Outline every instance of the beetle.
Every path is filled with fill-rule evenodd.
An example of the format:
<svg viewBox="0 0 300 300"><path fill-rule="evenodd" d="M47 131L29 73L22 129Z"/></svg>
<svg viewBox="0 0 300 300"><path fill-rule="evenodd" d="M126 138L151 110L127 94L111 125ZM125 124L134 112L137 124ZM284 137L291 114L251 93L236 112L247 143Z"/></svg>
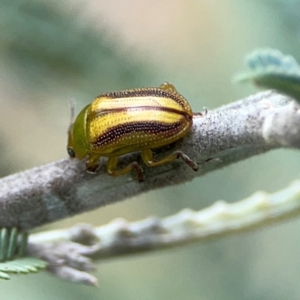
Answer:
<svg viewBox="0 0 300 300"><path fill-rule="evenodd" d="M70 157L82 160L87 157L86 166L86 171L94 174L99 166L100 156L108 157L107 164L107 173L112 176L118 176L136 170L139 182L144 180L142 167L135 161L121 169L117 169L118 157L128 153L140 151L142 159L147 166L159 166L180 158L194 170L198 171L198 165L181 151L176 151L161 160L155 161L153 157L152 149L168 145L184 137L191 129L193 122L193 113L187 100L177 92L176 88L171 83L164 83L157 88L138 88L103 94L99 95L92 103L84 107L69 127L67 151Z"/></svg>

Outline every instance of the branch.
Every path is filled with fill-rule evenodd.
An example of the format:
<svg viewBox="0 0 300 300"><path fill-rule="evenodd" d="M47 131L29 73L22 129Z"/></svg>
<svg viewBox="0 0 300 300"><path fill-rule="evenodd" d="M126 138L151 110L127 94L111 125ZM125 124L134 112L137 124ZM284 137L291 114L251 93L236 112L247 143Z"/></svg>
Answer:
<svg viewBox="0 0 300 300"><path fill-rule="evenodd" d="M30 235L27 250L30 255L44 259L49 263L49 269L58 276L64 279L97 286L97 279L86 272L94 268L91 259L100 260L120 256L155 251L185 245L194 242L206 241L215 238L219 238L231 234L241 233L257 227L262 227L272 223L284 220L300 214L300 181L296 181L288 187L272 194L264 192L258 192L246 199L229 205L223 201L218 201L210 207L198 212L186 209L173 216L161 220L153 217L141 221L130 223L122 219L115 220L105 226L94 228L89 225L80 225L71 229L46 232Z"/></svg>
<svg viewBox="0 0 300 300"><path fill-rule="evenodd" d="M241 100L208 112L205 116L194 116L194 124L190 134L172 147L170 146L156 151L157 157L163 157L172 151L179 149L201 164L198 172L193 171L180 160L160 167L150 168L145 167L145 183L140 183L135 179L135 174L120 176L116 178L109 177L103 169L95 175L90 175L85 172L84 162L80 161L65 159L3 178L0 182L0 227L16 227L26 230L112 203L123 200L154 189L185 182L214 170L257 154L263 153L269 150L282 147L293 148L300 148L300 121L299 104L288 97L269 91L251 96ZM135 160L142 163L139 155L135 153L121 157L119 166L121 167ZM212 158L218 158L218 160L207 160Z"/></svg>

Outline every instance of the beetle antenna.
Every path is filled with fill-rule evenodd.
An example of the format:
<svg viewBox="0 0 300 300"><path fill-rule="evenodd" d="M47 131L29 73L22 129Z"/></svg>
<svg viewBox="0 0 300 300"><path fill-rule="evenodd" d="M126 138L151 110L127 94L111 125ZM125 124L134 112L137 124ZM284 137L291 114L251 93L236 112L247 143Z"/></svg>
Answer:
<svg viewBox="0 0 300 300"><path fill-rule="evenodd" d="M71 98L69 103L71 112L70 117L70 122L69 126L68 131L69 132L73 124L75 116L76 104L76 102L74 98Z"/></svg>

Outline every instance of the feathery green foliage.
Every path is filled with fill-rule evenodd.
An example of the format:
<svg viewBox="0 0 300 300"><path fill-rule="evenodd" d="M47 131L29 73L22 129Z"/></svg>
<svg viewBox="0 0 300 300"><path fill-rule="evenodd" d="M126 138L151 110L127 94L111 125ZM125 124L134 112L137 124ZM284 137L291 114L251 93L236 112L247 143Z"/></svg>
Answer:
<svg viewBox="0 0 300 300"><path fill-rule="evenodd" d="M14 260L1 263L0 264L0 279L6 279L6 280L10 279L10 275L7 273L24 274L34 273L38 272L38 270L46 268L47 264L46 262L36 258L30 257L26 257L22 258L19 258Z"/></svg>
<svg viewBox="0 0 300 300"><path fill-rule="evenodd" d="M26 232L20 231L16 228L15 227L10 229L6 228L1 228L0 231L0 262L4 262L8 260L11 260L18 256L19 257L23 256L25 251L28 239L28 233Z"/></svg>
<svg viewBox="0 0 300 300"><path fill-rule="evenodd" d="M9 273L21 273L25 274L35 272L46 267L47 263L39 259L28 257L22 257L25 253L26 248L28 239L28 233L20 231L15 227L10 229L4 228L0 228L0 279L10 279Z"/></svg>
<svg viewBox="0 0 300 300"><path fill-rule="evenodd" d="M270 88L291 96L300 101L300 67L296 60L292 56L284 55L277 50L269 49L260 49L255 51L246 57L247 64L251 71L238 74L234 79L235 82L245 82L250 81L256 85L265 88Z"/></svg>

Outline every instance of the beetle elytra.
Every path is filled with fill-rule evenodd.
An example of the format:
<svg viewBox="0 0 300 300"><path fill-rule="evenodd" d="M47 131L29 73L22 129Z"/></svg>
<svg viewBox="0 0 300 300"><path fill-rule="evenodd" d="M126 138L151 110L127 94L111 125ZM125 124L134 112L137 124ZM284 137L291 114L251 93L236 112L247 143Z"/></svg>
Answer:
<svg viewBox="0 0 300 300"><path fill-rule="evenodd" d="M158 148L172 143L182 138L190 131L193 121L193 113L187 100L179 94L173 85L169 83L165 83L157 88L140 88L109 93L100 95L90 104L84 107L70 126L68 133L68 153L71 158L75 157L81 160L87 157L86 166L86 171L94 174L99 165L100 156L108 157L107 166L107 173L112 176L118 176L136 170L139 181L143 181L143 170L137 162L133 162L122 169L117 169L118 157L128 153L140 151L142 159L147 166L158 166L180 158L194 170L198 171L198 165L185 154L180 151L176 151L165 158L157 161L153 160L153 155L151 149Z"/></svg>

